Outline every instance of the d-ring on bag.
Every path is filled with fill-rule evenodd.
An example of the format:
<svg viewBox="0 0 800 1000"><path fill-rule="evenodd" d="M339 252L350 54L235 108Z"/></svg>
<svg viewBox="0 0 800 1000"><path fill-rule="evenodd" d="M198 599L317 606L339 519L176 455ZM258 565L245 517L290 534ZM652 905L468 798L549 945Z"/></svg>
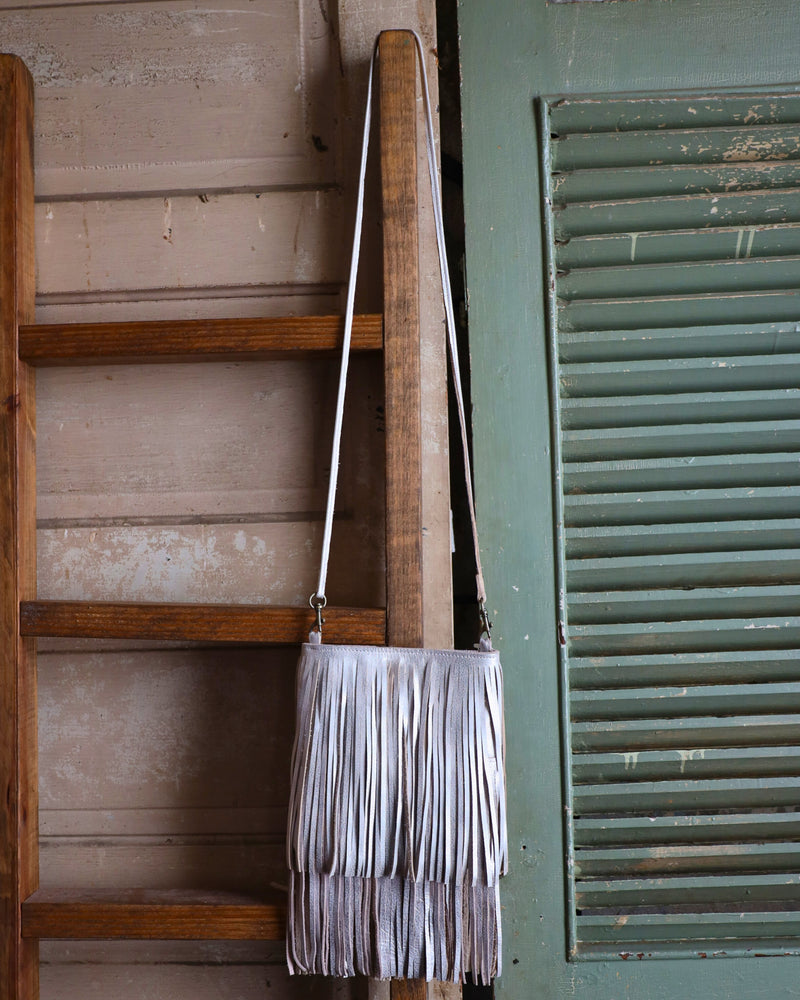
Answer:
<svg viewBox="0 0 800 1000"><path fill-rule="evenodd" d="M449 343L464 450L465 473L474 540L483 636L477 650L463 651L322 644L322 621L361 230L376 44L371 63L363 139L356 218L320 575L311 603L317 610L317 626L302 649L297 678L297 714L287 846L290 883L288 904L287 955L290 972L348 976L359 973L378 978L402 977L462 981L467 972L486 983L500 972L500 918L498 879L507 867L501 665L490 640L478 546L461 388L435 162L431 110L420 39L415 35L422 76L428 158Z"/></svg>

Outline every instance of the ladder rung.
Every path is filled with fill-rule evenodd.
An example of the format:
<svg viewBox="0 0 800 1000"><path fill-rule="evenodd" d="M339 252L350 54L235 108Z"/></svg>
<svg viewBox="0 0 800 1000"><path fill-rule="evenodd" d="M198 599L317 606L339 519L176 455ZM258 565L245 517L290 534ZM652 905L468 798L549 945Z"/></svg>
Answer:
<svg viewBox="0 0 800 1000"><path fill-rule="evenodd" d="M274 644L297 644L305 642L315 619L314 613L309 607L172 603L140 603L61 601L26 601L20 603L20 633L25 636L112 639L142 639ZM383 608L325 608L325 640L334 643L381 645L385 643L386 612Z"/></svg>
<svg viewBox="0 0 800 1000"><path fill-rule="evenodd" d="M19 329L19 357L33 366L71 366L91 364L132 364L198 361L255 360L332 352L341 346L343 333L343 316L313 316L305 317L249 318L200 320L24 325ZM353 350L379 350L382 346L382 317L379 313L354 316L352 345Z"/></svg>
<svg viewBox="0 0 800 1000"><path fill-rule="evenodd" d="M248 894L219 891L159 890L126 889L106 890L39 889L22 904L22 936L27 938L191 940L283 940L285 933L285 900L276 893Z"/></svg>

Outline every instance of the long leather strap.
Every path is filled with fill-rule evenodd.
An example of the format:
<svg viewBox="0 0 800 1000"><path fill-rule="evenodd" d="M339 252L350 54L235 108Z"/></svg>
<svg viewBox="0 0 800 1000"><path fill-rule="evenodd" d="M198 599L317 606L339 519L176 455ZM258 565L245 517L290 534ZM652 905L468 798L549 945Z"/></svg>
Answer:
<svg viewBox="0 0 800 1000"><path fill-rule="evenodd" d="M446 253L441 197L439 193L432 112L422 44L416 32L410 31L415 39L421 72L427 158L430 182L450 358L461 434L467 497L475 553L477 598L481 609L482 625L487 633L489 625L485 611L486 594L480 556L469 452L466 413L458 357L455 318ZM355 225L346 303L344 336L334 426L330 473L320 570L317 588L310 601L313 607L320 608L326 604L325 592L339 467L341 435L351 340L355 295L363 220L365 181L372 110L373 79L378 53L378 37L374 47L370 65L360 163Z"/></svg>

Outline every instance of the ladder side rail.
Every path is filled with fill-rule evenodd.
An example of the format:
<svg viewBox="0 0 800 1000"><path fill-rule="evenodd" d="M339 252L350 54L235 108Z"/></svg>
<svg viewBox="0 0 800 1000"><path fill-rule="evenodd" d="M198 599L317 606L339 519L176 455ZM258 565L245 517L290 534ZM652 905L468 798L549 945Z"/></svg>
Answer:
<svg viewBox="0 0 800 1000"><path fill-rule="evenodd" d="M384 374L386 426L386 568L387 645L418 647L423 646L422 565L422 452L420 328L417 166L416 50L413 36L407 31L383 32L379 45L380 154L383 227L384 335ZM391 1000L424 1000L428 993L424 979L395 979L390 984Z"/></svg>
<svg viewBox="0 0 800 1000"><path fill-rule="evenodd" d="M35 522L35 386L33 369L18 359L18 327L33 322L35 283L34 247L33 114L33 81L20 58L3 54L0 58L0 416L0 604L0 866L0 1000L38 1000L38 942L22 939L21 912L22 902L38 888L38 792L35 639L20 636L19 602L36 597Z"/></svg>
<svg viewBox="0 0 800 1000"><path fill-rule="evenodd" d="M379 55L380 153L382 189L384 317L384 371L386 430L386 529L387 645L421 647L423 643L422 568L422 454L421 385L416 113L416 51L413 35L404 31L391 31L381 35Z"/></svg>

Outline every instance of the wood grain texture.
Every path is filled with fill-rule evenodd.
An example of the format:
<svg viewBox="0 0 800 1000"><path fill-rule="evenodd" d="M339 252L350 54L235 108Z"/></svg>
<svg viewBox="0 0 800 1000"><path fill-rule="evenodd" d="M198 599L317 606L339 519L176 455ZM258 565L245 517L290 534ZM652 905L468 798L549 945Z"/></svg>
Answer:
<svg viewBox="0 0 800 1000"><path fill-rule="evenodd" d="M294 716L296 647L208 646L202 648L39 655L42 799L41 803L41 886L62 888L134 886L144 888L262 889L286 882L284 848Z"/></svg>
<svg viewBox="0 0 800 1000"><path fill-rule="evenodd" d="M387 641L391 645L417 647L423 643L421 371L420 348L416 109L416 48L411 33L395 31L382 34L379 50L380 86L380 135L382 192L385 341L386 477ZM424 1000L428 992L424 980L392 980L391 1000Z"/></svg>
<svg viewBox="0 0 800 1000"><path fill-rule="evenodd" d="M387 640L390 645L417 647L422 645L422 560L420 348L416 122L416 51L413 38L408 32L387 32L381 38L379 56L380 78L380 137L383 216L386 444Z"/></svg>
<svg viewBox="0 0 800 1000"><path fill-rule="evenodd" d="M422 514L425 531L422 538L424 645L444 649L453 644L450 532L450 497L447 429L447 368L442 297L424 141L417 144L419 242L420 246L420 312L422 423L423 431L422 480ZM360 0L337 0L338 39L346 69L342 84L349 107L364 108L365 69L378 33L393 24L416 29L421 39L431 93L435 133L445 108L439 109L438 93L439 59L437 48L436 5L430 0L379 0L369 5ZM366 220L380 218L379 190L375 191L375 200L366 206ZM423 117L421 101L416 101L418 136L422 140ZM356 153L359 141L354 134L345 147ZM345 176L355 176L356 167L354 162ZM365 270L363 277L372 279L372 271ZM381 287L377 273L373 285ZM361 67L357 73L349 67Z"/></svg>
<svg viewBox="0 0 800 1000"><path fill-rule="evenodd" d="M42 114L38 116L39 194L38 218L42 233L40 264L42 314L49 320L266 315L261 303L277 312L336 312L339 272L329 264L340 251L337 209L338 194L277 190L287 185L331 186L350 176L333 166L351 107L337 107L338 55L352 47L355 27L387 16L382 1L357 16L331 45L340 15L317 0L257 2L246 11L239 3L105 4L60 10L60 2L42 10L24 0L0 15L4 46L25 52L36 72ZM284 972L214 951L203 965L189 954L167 962L133 951L127 965L98 943L89 959L78 957L63 940L62 960L45 966L42 995L54 1000L116 998L199 1000L228 994L247 997L306 995L308 983L287 981ZM75 788L86 760L86 712L118 718L123 712L107 694L93 705L79 682L72 695L73 717L61 715L60 738L75 737ZM102 775L102 766L115 746L113 725L107 740L91 741L99 804L112 805L119 793L113 772ZM180 420L183 400L164 403L153 415L155 445L173 420ZM89 844L97 830L86 826L86 856L80 870L91 886L92 865L105 849ZM125 881L126 848L103 868L104 879ZM75 494L50 494L52 520L69 512ZM160 508L143 509L157 491L143 479L139 517L161 516ZM187 713L195 712L204 688L193 679L185 685ZM417 4L404 3L399 23L432 16ZM349 995L349 986L315 983L314 995ZM102 517L128 515L127 501L114 510L114 495L106 494ZM79 864L77 843L64 836L64 865ZM157 714L152 697L139 716L147 732ZM172 877L170 862L155 862L153 882ZM304 201L300 215L267 206ZM184 558L199 574L202 561L191 549ZM359 562L349 559L345 546L346 573L361 573ZM98 549L89 547L83 562L87 576ZM374 477L375 463L362 463L357 475ZM289 474L279 488L287 494L299 485ZM172 241L168 240L168 209L161 196L171 198ZM236 512L239 497L233 495L220 509ZM364 543L371 556L381 548L372 537ZM315 510L290 499L288 511ZM58 567L44 566L45 580L56 578ZM345 53L343 73L350 79L352 58ZM227 727L238 715L227 711L219 722ZM246 191L216 201L213 192ZM151 194L135 203L126 197L132 192ZM59 381L58 391L70 396L73 386ZM174 495L164 490L160 505L173 503ZM275 649L264 655L272 658L292 655ZM241 771L251 770L245 746ZM54 439L54 450L68 437L66 431ZM116 374L109 395L120 389ZM229 482L219 476L220 495Z"/></svg>
<svg viewBox="0 0 800 1000"><path fill-rule="evenodd" d="M86 201L75 200L36 204L37 295L40 303L82 295L89 300L105 297L160 295L224 294L229 298L274 294L304 286L337 286L345 277L346 260L334 235L348 229L342 217L342 194L333 188L320 191L282 188L262 194L243 192L205 196L174 194L169 196Z"/></svg>
<svg viewBox="0 0 800 1000"><path fill-rule="evenodd" d="M20 632L26 636L45 636L147 639L227 642L235 643L248 642L280 645L304 643L315 620L312 610L305 608L248 605L134 604L111 602L25 601L20 605ZM325 609L326 637L330 642L383 645L385 632L385 612L381 609L332 608Z"/></svg>
<svg viewBox="0 0 800 1000"><path fill-rule="evenodd" d="M44 841L42 845L42 886L56 885L60 888L119 888L120 871L126 872L126 883L141 888L163 889L168 872L174 874L170 885L191 889L201 885L204 889L248 892L257 891L286 883L285 868L285 830L265 836L233 835L229 837L188 838L126 837L102 839L97 837L75 840L68 838ZM51 872L46 884L43 877Z"/></svg>
<svg viewBox="0 0 800 1000"><path fill-rule="evenodd" d="M334 124L336 101L336 49L326 7L315 0L272 0L243 5L235 0L174 0L170 2L78 4L0 4L0 32L4 50L19 54L31 69L37 86L37 196L44 199L68 197L123 197L145 192L212 191L292 185L313 186L336 183L338 142Z"/></svg>
<svg viewBox="0 0 800 1000"><path fill-rule="evenodd" d="M284 944L276 942L209 942L207 946L197 942L140 942L134 941L76 942L43 940L42 995L60 1000L164 1000L234 1000L300 1000L342 1000L360 995L350 982L318 978L311 985L305 977L290 977L285 966Z"/></svg>
<svg viewBox="0 0 800 1000"><path fill-rule="evenodd" d="M320 456L329 450L337 364L328 358L272 361L180 365L56 367L37 369L37 482L39 527L76 527L96 518L94 526L196 524L252 525L259 522L315 521L323 515L328 473ZM341 520L364 513L383 530L382 476L384 437L382 372L380 352L368 352L352 359L352 392L348 392L342 462ZM382 538L369 538L369 553L382 577ZM124 599L203 600L199 596L172 598L139 594ZM347 598L339 604L384 603ZM41 566L40 586L50 570ZM108 591L106 599L121 599L121 595ZM272 603L296 603L274 596ZM249 600L242 595L229 603ZM91 564L80 575L90 574Z"/></svg>
<svg viewBox="0 0 800 1000"><path fill-rule="evenodd" d="M219 364L41 368L37 370L39 565L39 597L48 599L304 605L315 586L327 471L319 456L328 452L336 366L329 358ZM353 359L342 459L341 513L334 532L334 547L339 553L332 567L332 599L337 605L379 607L384 605L383 417L380 354L370 352ZM352 552L364 551L354 574Z"/></svg>
<svg viewBox="0 0 800 1000"><path fill-rule="evenodd" d="M211 514L211 523L158 525L157 519L130 527L88 522L84 527L57 523L37 535L40 557L38 597L43 600L135 602L182 604L305 606L314 585L317 549L321 533L319 523L301 517L264 523L264 516L255 518L256 523L212 523L224 519ZM337 592L338 603L347 606L380 607L381 599L374 599L374 587L353 584ZM365 567L364 577L374 584L380 582L378 568ZM346 522L341 526L353 547L354 523Z"/></svg>
<svg viewBox="0 0 800 1000"><path fill-rule="evenodd" d="M139 786L135 808L128 808L132 795L124 791L125 808L107 809L89 796L80 797L80 789L73 808L59 808L59 802L66 802L67 780L77 787L79 778L71 774L49 802L43 798L39 812L42 842L85 841L92 837L112 841L131 837L160 839L166 846L172 836L188 841L202 837L261 837L284 841L287 810L285 802L292 739L291 726L284 721L285 732L279 736L278 759L287 761L286 774L261 775L259 787L241 795L246 779L233 788L222 772L214 779L217 787L216 805L210 806L197 780L195 799L171 800L163 806L155 804L148 788ZM250 709L247 720L246 751L254 755L262 751L260 746L274 742L273 735L264 731L272 728L277 716L295 695L291 666L296 660L296 651L287 647L274 668L282 674L276 679L274 673L255 690L259 698L273 683L278 692L266 717L259 718L259 707ZM48 684L54 692L66 688L75 657L65 665L53 656L53 670L60 675ZM231 705L253 696L242 670L233 678ZM160 685L176 662L174 656L164 655L147 678L155 681L153 689ZM64 741L64 733L49 734L47 751L52 769L59 767L57 756ZM255 648L232 650L235 673L241 660L260 659L261 651ZM119 690L125 698L137 683L130 676L122 677L124 668L118 668ZM202 722L186 742L186 757L204 737ZM178 669L186 676L190 670L197 671L197 663L189 661L187 651L177 651L177 657L187 656L186 665L177 660ZM224 752L219 761L223 767L234 752L221 735L217 742ZM68 888L79 883L42 878L42 885ZM209 671L210 650L204 649L200 669ZM211 697L226 683L218 671L219 684L211 687ZM261 663L247 670L251 679L259 670L264 675ZM163 769L162 780L166 787L171 776ZM122 721L121 725L134 727L138 721ZM175 715L181 708L172 706L165 709ZM280 805L266 806L264 802L280 800ZM255 733L257 719L263 730ZM131 772L131 781L138 780L138 774ZM175 686L178 690L183 682L180 677ZM164 884L140 887L163 888ZM39 659L48 668L46 656ZM124 656L121 661L126 665L131 661ZM98 675L103 671L102 666L93 671ZM238 795L239 805L230 804ZM54 718L57 708L47 713ZM75 701L79 693L73 690L72 696ZM117 883L97 886L110 888ZM102 791L99 782L94 791ZM154 689L151 700L158 697ZM231 667L224 673L230 677ZM90 670L83 670L84 679ZM133 657L150 655L137 653Z"/></svg>
<svg viewBox="0 0 800 1000"><path fill-rule="evenodd" d="M317 285L283 286L247 289L246 293L232 300L224 287L141 291L134 289L121 291L108 295L93 296L90 290L37 297L37 323L54 324L94 323L168 320L181 321L188 319L206 320L211 319L282 317L296 315L329 315L341 312L341 297L339 285Z"/></svg>
<svg viewBox="0 0 800 1000"><path fill-rule="evenodd" d="M205 940L279 940L284 936L285 906L278 894L246 894L242 893L177 890L74 890L40 889L22 904L22 932L24 938Z"/></svg>
<svg viewBox="0 0 800 1000"><path fill-rule="evenodd" d="M19 601L35 595L35 389L32 370L17 360L17 327L34 319L33 162L32 155L33 99L32 80L22 61L11 56L0 56L0 402L0 620L0 999L5 1000L38 1000L38 950L21 940L20 901L38 887L38 797L35 644L19 635Z"/></svg>
<svg viewBox="0 0 800 1000"><path fill-rule="evenodd" d="M391 981L390 996L392 1000L426 1000L428 993L428 989L426 981L422 979L395 979Z"/></svg>
<svg viewBox="0 0 800 1000"><path fill-rule="evenodd" d="M343 333L343 318L339 316L242 318L199 320L35 325L22 327L19 334L19 355L31 366L65 366L69 365L260 360L329 354L341 348ZM378 350L382 347L382 316L373 314L354 316L352 346L353 351Z"/></svg>

